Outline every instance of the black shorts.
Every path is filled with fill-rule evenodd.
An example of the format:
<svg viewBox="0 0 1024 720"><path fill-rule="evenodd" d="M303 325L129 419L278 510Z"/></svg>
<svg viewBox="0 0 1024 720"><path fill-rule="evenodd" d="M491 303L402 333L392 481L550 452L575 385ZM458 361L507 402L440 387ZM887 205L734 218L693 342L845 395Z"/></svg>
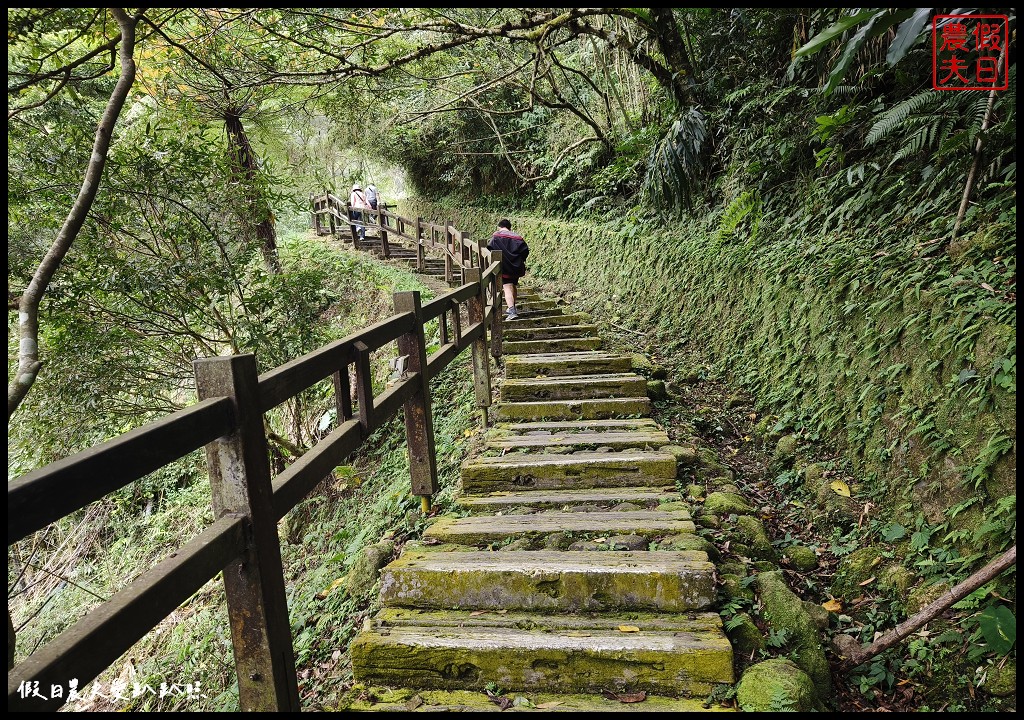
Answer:
<svg viewBox="0 0 1024 720"><path fill-rule="evenodd" d="M520 278L502 274L502 284L511 284L517 286Z"/></svg>

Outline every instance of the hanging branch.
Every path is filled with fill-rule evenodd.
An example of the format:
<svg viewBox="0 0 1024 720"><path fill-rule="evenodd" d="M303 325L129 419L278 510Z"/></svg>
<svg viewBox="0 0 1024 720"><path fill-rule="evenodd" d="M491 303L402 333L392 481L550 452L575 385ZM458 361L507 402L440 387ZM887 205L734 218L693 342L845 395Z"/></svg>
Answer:
<svg viewBox="0 0 1024 720"><path fill-rule="evenodd" d="M917 613L871 644L852 652L849 658L839 666L840 671L845 672L864 663L884 651L896 645L911 634L954 604L999 575L1005 570L1015 565L1016 549L1015 545L1001 556L987 565L928 605Z"/></svg>

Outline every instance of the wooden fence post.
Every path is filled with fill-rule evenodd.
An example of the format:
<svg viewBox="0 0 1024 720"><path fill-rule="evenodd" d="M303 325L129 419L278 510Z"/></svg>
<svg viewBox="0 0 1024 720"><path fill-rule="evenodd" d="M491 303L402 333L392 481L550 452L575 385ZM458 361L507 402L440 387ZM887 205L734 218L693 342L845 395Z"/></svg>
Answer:
<svg viewBox="0 0 1024 720"><path fill-rule="evenodd" d="M199 400L226 395L234 401L236 431L207 445L206 449L215 518L239 513L248 519L249 546L245 552L224 568L223 574L238 682L240 707L244 711L299 711L300 707L276 519L272 507L272 488L264 423L259 401L257 367L253 354L204 358L193 361Z"/></svg>
<svg viewBox="0 0 1024 720"><path fill-rule="evenodd" d="M418 291L408 291L393 294L395 313L413 312L415 316L413 331L398 338L399 355L408 355L407 371L419 373L419 386L416 391L404 404L404 412L412 489L412 493L423 498L425 508L429 508L429 500L439 489L437 474L429 382L427 375L426 345L424 338L420 295Z"/></svg>
<svg viewBox="0 0 1024 720"><path fill-rule="evenodd" d="M351 381L347 363L343 368L332 375L332 379L335 393L336 417L336 426L340 427L347 420L352 417Z"/></svg>
<svg viewBox="0 0 1024 720"><path fill-rule="evenodd" d="M479 291L477 295L468 300L468 318L471 326L477 323L482 323L482 333L472 344L472 356L474 384L477 407L481 409L483 426L488 427L488 414L487 409L491 404L490 363L487 346L487 327L485 323L486 285L481 280L481 268L466 268L463 273L463 283L477 282Z"/></svg>
<svg viewBox="0 0 1024 720"><path fill-rule="evenodd" d="M450 222L446 220L443 229L445 248L445 280L450 286L454 279L453 234L449 232Z"/></svg>
<svg viewBox="0 0 1024 720"><path fill-rule="evenodd" d="M502 356L502 308L503 292L501 275L502 251L491 251L491 263L497 263L499 268L496 274L491 277L492 297L491 338L491 354L496 360Z"/></svg>
<svg viewBox="0 0 1024 720"><path fill-rule="evenodd" d="M422 232L422 228L423 218L419 216L416 219L415 228L416 248L417 256L416 260L417 264L417 271L421 273L425 272L425 250L423 245Z"/></svg>
<svg viewBox="0 0 1024 720"><path fill-rule="evenodd" d="M384 259L389 259L390 257L389 240L387 230L386 219L385 212L378 210L377 213L378 226L382 245L382 251Z"/></svg>

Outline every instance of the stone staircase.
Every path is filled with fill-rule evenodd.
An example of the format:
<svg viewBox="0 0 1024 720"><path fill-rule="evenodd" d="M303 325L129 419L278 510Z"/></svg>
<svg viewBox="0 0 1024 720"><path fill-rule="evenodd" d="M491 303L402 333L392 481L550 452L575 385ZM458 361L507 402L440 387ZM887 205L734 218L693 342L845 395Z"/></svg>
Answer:
<svg viewBox="0 0 1024 720"><path fill-rule="evenodd" d="M666 432L651 419L645 378L632 372L630 356L601 351L601 339L585 318L524 289L520 296L520 318L504 325L505 376L483 451L463 464L459 505L466 515L440 517L426 529L422 541L407 543L401 556L383 569L380 584L381 611L367 622L350 647L354 679L368 690L348 710L501 710L506 708L563 711L721 711L719 703L703 703L716 686L734 683L733 651L715 609L715 568L704 551L664 549L696 529L675 485L676 463Z"/></svg>

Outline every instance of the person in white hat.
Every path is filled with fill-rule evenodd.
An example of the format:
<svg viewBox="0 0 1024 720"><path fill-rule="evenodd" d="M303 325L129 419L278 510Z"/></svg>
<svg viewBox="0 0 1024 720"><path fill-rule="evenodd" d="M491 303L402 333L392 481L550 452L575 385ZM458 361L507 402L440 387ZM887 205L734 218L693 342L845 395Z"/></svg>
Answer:
<svg viewBox="0 0 1024 720"><path fill-rule="evenodd" d="M353 232L358 232L360 241L365 241L366 233L366 229L363 220L364 211L372 209L360 185L356 182L352 187L349 203L350 207L350 216L353 222L352 227Z"/></svg>

